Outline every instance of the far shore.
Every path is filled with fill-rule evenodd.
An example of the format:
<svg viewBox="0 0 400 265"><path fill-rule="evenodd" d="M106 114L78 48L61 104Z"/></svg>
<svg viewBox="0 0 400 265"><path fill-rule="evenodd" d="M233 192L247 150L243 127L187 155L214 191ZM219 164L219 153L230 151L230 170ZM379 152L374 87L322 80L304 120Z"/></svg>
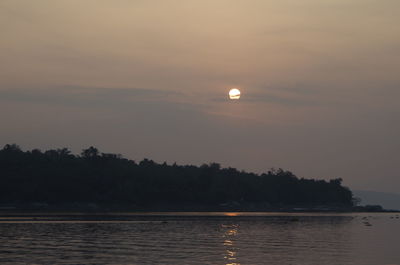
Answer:
<svg viewBox="0 0 400 265"><path fill-rule="evenodd" d="M9 204L0 204L0 216L9 216L15 214L29 215L39 213L47 213L52 214L61 213L70 214L71 213L92 214L133 213L137 214L144 213L188 213L192 212L203 213L208 213L212 212L219 213L229 212L244 213L364 213L396 213L400 212L399 210L384 209L378 205L356 206L324 205L271 205L263 203L240 203L232 202L215 205L187 204L155 204L147 205L119 204L105 203L101 204L93 203L83 203L78 203L57 204L39 203Z"/></svg>

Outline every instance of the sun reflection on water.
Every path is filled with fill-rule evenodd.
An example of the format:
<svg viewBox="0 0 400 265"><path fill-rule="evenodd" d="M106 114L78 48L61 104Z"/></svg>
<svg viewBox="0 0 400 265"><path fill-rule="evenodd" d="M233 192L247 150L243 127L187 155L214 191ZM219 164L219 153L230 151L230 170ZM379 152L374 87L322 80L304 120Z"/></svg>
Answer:
<svg viewBox="0 0 400 265"><path fill-rule="evenodd" d="M237 262L237 253L238 249L235 244L235 236L237 235L238 231L239 225L234 224L230 225L222 225L222 229L226 229L224 234L223 235L224 239L223 244L225 248L224 258L227 262L226 265L239 265L241 264Z"/></svg>
<svg viewBox="0 0 400 265"><path fill-rule="evenodd" d="M238 216L241 214L234 212L228 212L224 213L225 216L229 216L234 217L234 216Z"/></svg>

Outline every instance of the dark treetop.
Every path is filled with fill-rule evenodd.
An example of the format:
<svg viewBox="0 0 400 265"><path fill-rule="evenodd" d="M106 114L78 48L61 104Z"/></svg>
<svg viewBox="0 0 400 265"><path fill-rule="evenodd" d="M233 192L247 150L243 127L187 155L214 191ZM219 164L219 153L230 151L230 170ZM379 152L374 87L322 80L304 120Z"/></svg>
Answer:
<svg viewBox="0 0 400 265"><path fill-rule="evenodd" d="M221 168L218 163L205 164L199 167L191 165L182 166L178 165L159 164L147 159L137 162L123 158L119 155L102 153L93 147L83 150L80 155L74 155L66 148L42 152L36 149L24 152L16 145L6 145L0 152L0 203L20 203L45 202L50 204L80 202L107 203L142 205L165 203L176 204L192 204L215 205L231 202L240 203L262 203L272 205L334 205L351 206L353 202L352 192L348 188L341 186L341 179L333 179L329 181L321 180L298 178L290 172L280 169L261 174L257 174L239 171L234 168Z"/></svg>

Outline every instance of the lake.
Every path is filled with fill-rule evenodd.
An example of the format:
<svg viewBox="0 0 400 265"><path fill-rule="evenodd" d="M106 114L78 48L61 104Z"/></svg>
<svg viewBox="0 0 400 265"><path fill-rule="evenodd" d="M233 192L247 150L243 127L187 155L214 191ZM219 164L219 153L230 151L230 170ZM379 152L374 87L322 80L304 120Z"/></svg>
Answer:
<svg viewBox="0 0 400 265"><path fill-rule="evenodd" d="M233 265L260 264L287 265L291 264L318 265L328 264L343 265L389 265L400 264L400 213L367 213L331 214L299 213L295 214L273 213L125 213L94 215L70 214L13 215L0 217L0 263L5 264L186 264L229 264Z"/></svg>

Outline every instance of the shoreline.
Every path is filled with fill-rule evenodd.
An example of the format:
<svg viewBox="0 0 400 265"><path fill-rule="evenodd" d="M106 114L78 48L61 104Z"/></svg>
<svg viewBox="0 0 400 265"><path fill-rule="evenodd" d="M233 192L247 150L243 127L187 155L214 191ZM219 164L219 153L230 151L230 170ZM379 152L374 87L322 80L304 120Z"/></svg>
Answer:
<svg viewBox="0 0 400 265"><path fill-rule="evenodd" d="M356 206L320 205L311 206L309 205L270 205L251 203L233 205L229 204L212 205L188 204L162 204L144 205L122 204L107 204L85 203L51 204L41 203L23 204L0 204L0 216L9 216L15 214L30 215L43 213L52 214L60 213L63 214L71 214L75 213L85 215L100 215L102 214L109 215L121 213L126 213L140 215L140 213L159 213L163 214L174 213L255 213L286 213L290 214L299 213L356 213L400 213L400 210L388 209L384 209L378 205Z"/></svg>
<svg viewBox="0 0 400 265"><path fill-rule="evenodd" d="M286 218L291 221L299 221L299 218L303 218L321 217L325 218L332 217L348 217L353 218L360 217L363 219L371 217L371 214L381 214L396 219L400 218L400 211L395 212L90 212L16 212L0 213L0 223L19 222L61 222L65 221L69 222L78 221L91 222L98 221L113 222L136 221L169 220L181 220L234 218L240 219L255 218Z"/></svg>

